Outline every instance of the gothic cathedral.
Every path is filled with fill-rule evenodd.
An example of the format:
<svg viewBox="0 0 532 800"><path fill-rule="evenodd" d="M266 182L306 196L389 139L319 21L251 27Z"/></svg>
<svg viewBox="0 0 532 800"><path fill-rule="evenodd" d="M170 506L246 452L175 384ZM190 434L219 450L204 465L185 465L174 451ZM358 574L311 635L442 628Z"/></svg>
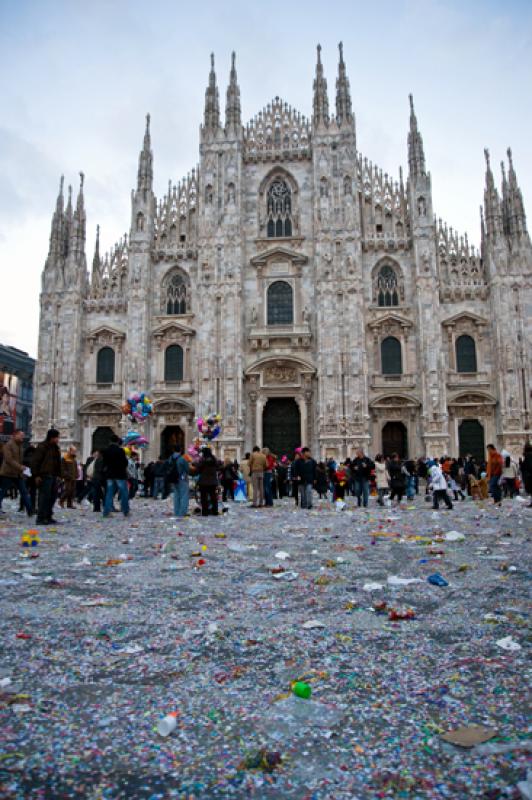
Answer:
<svg viewBox="0 0 532 800"><path fill-rule="evenodd" d="M355 120L341 44L334 115L330 113L327 87L318 47L311 120L277 97L244 126L233 53L223 123L213 58L206 92L199 165L158 200L153 191L153 156L148 115L132 204L130 230L105 257L100 254L99 229L90 276L87 270L83 174L75 208L70 190L65 208L62 182L52 223L49 251L42 277L38 358L35 380L34 439L41 439L52 424L61 430L62 444L78 444L84 456L127 427L120 405L133 390L150 392L155 411L143 430L150 441L148 460L194 438L196 416L220 411L224 428L217 443L218 453L240 458L254 444L269 445L279 456L307 443L319 457L351 455L358 444L370 451L405 455L482 454L488 441L518 453L530 433L532 329L532 249L510 149L508 169L502 164L502 192L496 188L487 150L480 253L433 214L431 181L411 96L407 176L395 180L357 151Z"/></svg>

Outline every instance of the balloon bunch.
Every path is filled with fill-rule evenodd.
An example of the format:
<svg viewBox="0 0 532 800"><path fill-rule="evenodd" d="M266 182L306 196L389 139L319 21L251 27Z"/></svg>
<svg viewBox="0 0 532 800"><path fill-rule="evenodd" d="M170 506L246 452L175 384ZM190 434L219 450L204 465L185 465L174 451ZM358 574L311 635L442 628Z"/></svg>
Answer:
<svg viewBox="0 0 532 800"><path fill-rule="evenodd" d="M153 412L153 406L149 397L144 393L137 392L127 399L127 400L122 406L123 413L127 415L129 420L134 423L143 423Z"/></svg>
<svg viewBox="0 0 532 800"><path fill-rule="evenodd" d="M221 414L212 414L205 418L199 417L197 421L197 425L198 431L205 440L211 441L217 438L221 430Z"/></svg>
<svg viewBox="0 0 532 800"><path fill-rule="evenodd" d="M130 430L123 439L122 443L124 447L138 447L143 448L147 446L149 442L145 437L136 431Z"/></svg>

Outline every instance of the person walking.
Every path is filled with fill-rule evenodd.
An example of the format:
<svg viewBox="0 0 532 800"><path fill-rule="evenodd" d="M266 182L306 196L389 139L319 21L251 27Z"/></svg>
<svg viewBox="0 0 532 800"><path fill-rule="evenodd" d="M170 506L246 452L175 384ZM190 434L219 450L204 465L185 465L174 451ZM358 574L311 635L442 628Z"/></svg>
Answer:
<svg viewBox="0 0 532 800"><path fill-rule="evenodd" d="M389 477L386 464L382 455L383 454L378 454L375 458L375 465L376 485L378 498L377 502L380 506L384 506L384 497L387 493L389 489Z"/></svg>
<svg viewBox="0 0 532 800"><path fill-rule="evenodd" d="M466 499L462 489L460 481L460 465L456 458L452 458L449 472L450 482L450 488L453 493L455 501L458 501L458 495L463 502Z"/></svg>
<svg viewBox="0 0 532 800"><path fill-rule="evenodd" d="M127 457L128 464L127 471L129 487L128 491L129 495L129 500L134 499L138 490L138 468L137 457L133 454Z"/></svg>
<svg viewBox="0 0 532 800"><path fill-rule="evenodd" d="M189 489L189 482L190 464L180 449L177 447L170 460L169 479L173 487L173 495L174 515L177 517L184 517L188 515L190 490Z"/></svg>
<svg viewBox="0 0 532 800"><path fill-rule="evenodd" d="M298 463L301 459L301 448L295 451L293 462L289 466L289 477L291 489L291 494L295 501L295 505L298 506L299 502L299 483L300 479L298 473Z"/></svg>
<svg viewBox="0 0 532 800"><path fill-rule="evenodd" d="M27 469L24 464L24 455L23 450L24 432L18 428L4 447L3 452L4 457L0 469L0 511L2 504L3 498L8 489L15 487L19 490L21 501L28 515L32 516L33 512L32 503L26 487L24 476Z"/></svg>
<svg viewBox="0 0 532 800"><path fill-rule="evenodd" d="M501 483L503 467L503 460L502 455L498 452L493 444L488 444L487 449L488 453L487 468L487 477L489 485L489 492L493 499L495 505L500 506L502 498Z"/></svg>
<svg viewBox="0 0 532 800"><path fill-rule="evenodd" d="M198 483L200 492L202 517L210 515L216 516L219 514L218 509L218 498L217 494L218 484L218 469L219 465L217 460L209 447L202 448L202 457L198 465L197 469L199 477Z"/></svg>
<svg viewBox="0 0 532 800"><path fill-rule="evenodd" d="M159 456L153 468L153 498L157 500L160 493L163 500L164 499L165 489L165 481L167 468L164 460L162 456Z"/></svg>
<svg viewBox="0 0 532 800"><path fill-rule="evenodd" d="M63 493L60 499L60 505L63 509L66 501L68 509L74 508L74 501L76 493L76 485L78 474L78 467L76 457L76 447L70 446L61 461L61 476L64 486Z"/></svg>
<svg viewBox="0 0 532 800"><path fill-rule="evenodd" d="M37 446L33 461L32 471L38 491L36 524L57 524L52 515L57 493L57 488L61 475L61 453L58 445L60 434L56 429L51 429L47 432L46 439Z"/></svg>
<svg viewBox="0 0 532 800"><path fill-rule="evenodd" d="M104 501L103 514L104 518L108 517L112 509L114 493L118 491L121 506L121 510L125 517L129 516L130 511L129 506L129 497L127 479L127 469L128 465L127 458L123 448L120 446L121 442L119 436L113 435L110 444L103 452L102 456L106 479L106 488Z"/></svg>
<svg viewBox="0 0 532 800"><path fill-rule="evenodd" d="M286 455L283 455L280 460L277 466L277 482L279 499L282 499L287 496L288 465L288 460Z"/></svg>
<svg viewBox="0 0 532 800"><path fill-rule="evenodd" d="M302 457L297 463L297 470L300 480L299 484L300 500L300 505L302 509L312 509L313 505L313 490L316 480L316 462L312 457L308 447L302 448Z"/></svg>
<svg viewBox="0 0 532 800"><path fill-rule="evenodd" d="M453 508L452 502L447 491L447 480L440 465L436 462L434 462L429 471L430 478L433 494L433 507L435 510L439 510L439 501L443 500L449 509Z"/></svg>
<svg viewBox="0 0 532 800"><path fill-rule="evenodd" d="M369 485L371 473L375 466L373 462L369 457L365 456L362 447L356 451L356 456L351 463L351 471L354 487L354 492L357 499L357 505L359 508L362 504L365 508L368 506L369 494Z"/></svg>
<svg viewBox="0 0 532 800"><path fill-rule="evenodd" d="M390 500L393 501L397 497L397 505L400 505L403 496L405 492L405 476L402 468L400 456L395 452L387 464L387 470L390 477Z"/></svg>
<svg viewBox="0 0 532 800"><path fill-rule="evenodd" d="M264 505L264 475L267 465L267 460L265 455L261 452L259 447L255 446L251 455L250 462L250 467L253 495L253 507L257 508Z"/></svg>

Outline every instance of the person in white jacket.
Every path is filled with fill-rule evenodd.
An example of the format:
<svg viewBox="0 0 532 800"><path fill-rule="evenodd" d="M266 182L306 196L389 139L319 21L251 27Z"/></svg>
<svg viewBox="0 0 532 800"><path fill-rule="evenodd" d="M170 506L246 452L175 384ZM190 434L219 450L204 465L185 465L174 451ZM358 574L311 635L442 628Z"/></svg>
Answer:
<svg viewBox="0 0 532 800"><path fill-rule="evenodd" d="M375 469L376 485L378 496L377 502L380 506L384 506L384 496L388 493L389 487L389 477L386 463L382 455L378 454L375 458Z"/></svg>
<svg viewBox="0 0 532 800"><path fill-rule="evenodd" d="M429 471L430 481L433 494L433 508L437 510L439 507L439 503L440 499L444 501L448 509L452 509L453 505L447 491L447 481L438 463L434 462Z"/></svg>

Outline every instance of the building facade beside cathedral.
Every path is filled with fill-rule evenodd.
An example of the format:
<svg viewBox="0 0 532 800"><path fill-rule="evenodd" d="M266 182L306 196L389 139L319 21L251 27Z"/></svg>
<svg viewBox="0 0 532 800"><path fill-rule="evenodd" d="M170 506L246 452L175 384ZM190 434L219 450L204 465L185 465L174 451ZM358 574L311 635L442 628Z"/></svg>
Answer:
<svg viewBox="0 0 532 800"><path fill-rule="evenodd" d="M242 124L239 86L233 56L223 120L213 60L206 93L199 165L158 200L153 193L153 157L148 116L132 204L130 232L103 258L98 235L90 276L87 271L83 174L75 207L70 192L65 208L61 183L42 280L38 358L34 389L34 438L43 438L50 424L60 428L63 444L79 444L84 455L127 427L120 405L133 390L147 391L155 411L143 429L150 441L149 459L195 437L197 416L220 411L224 421L217 452L240 458L253 444L268 445L280 456L305 443L320 457L352 455L354 448L413 456L483 452L488 441L517 453L529 435L532 380L532 250L523 205L510 150L508 170L502 164L502 192L496 188L487 150L480 253L433 215L431 179L411 97L407 178L392 179L358 151L349 85L341 45L334 116L330 109L319 49L313 89L313 113L310 121L277 97L246 125Z"/></svg>

